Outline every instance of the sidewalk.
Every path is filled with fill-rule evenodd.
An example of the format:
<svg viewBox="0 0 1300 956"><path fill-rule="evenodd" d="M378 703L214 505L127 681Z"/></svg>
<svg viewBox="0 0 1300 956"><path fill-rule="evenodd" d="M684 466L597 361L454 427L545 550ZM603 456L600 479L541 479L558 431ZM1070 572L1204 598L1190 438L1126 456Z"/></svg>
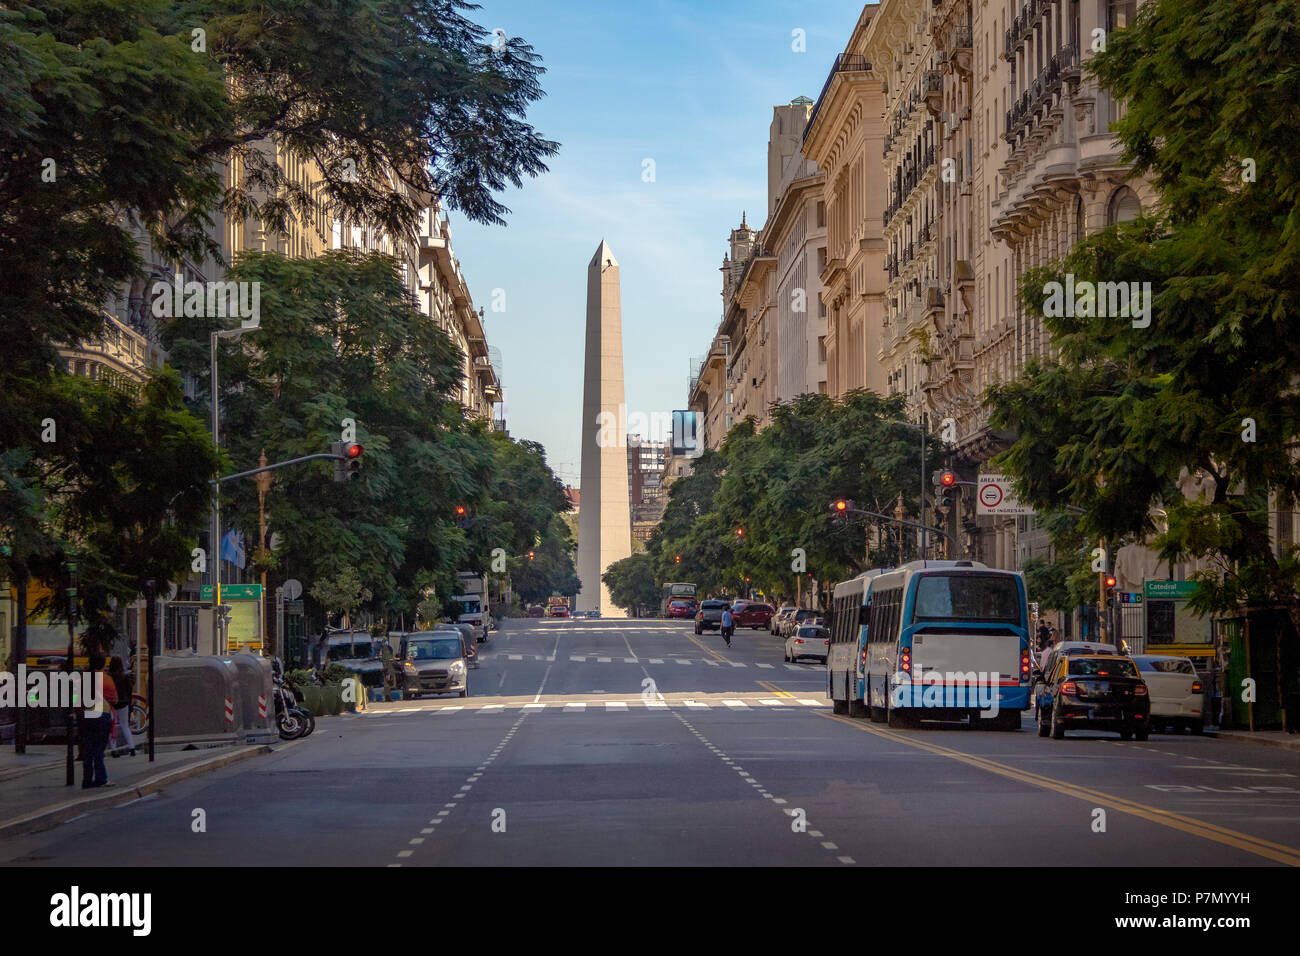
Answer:
<svg viewBox="0 0 1300 956"><path fill-rule="evenodd" d="M1215 731L1207 728L1206 735L1215 737L1221 740L1237 742L1245 742L1289 750L1295 752L1300 752L1300 734L1293 734L1280 731L1263 731L1223 730Z"/></svg>
<svg viewBox="0 0 1300 956"><path fill-rule="evenodd" d="M136 757L106 758L108 777L113 786L88 790L81 789L82 767L78 760L75 764L75 784L66 787L65 747L61 745L29 746L25 755L15 754L11 743L0 752L0 838L48 829L59 823L94 810L130 802L190 777L256 756L273 752L271 745L244 745L186 751L159 752L153 764L149 762L146 749L139 749Z"/></svg>

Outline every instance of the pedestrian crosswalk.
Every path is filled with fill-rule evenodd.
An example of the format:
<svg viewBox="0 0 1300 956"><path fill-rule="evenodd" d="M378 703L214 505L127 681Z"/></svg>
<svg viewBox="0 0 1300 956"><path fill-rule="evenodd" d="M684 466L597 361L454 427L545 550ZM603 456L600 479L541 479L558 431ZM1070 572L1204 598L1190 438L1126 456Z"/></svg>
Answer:
<svg viewBox="0 0 1300 956"><path fill-rule="evenodd" d="M825 665L804 663L787 663L780 665L769 663L752 663L706 659L694 659L677 656L657 657L633 657L606 655L585 655L576 654L567 656L568 662L581 663L662 664L693 665L740 668L775 669L779 666L792 671L810 671L825 672ZM553 663L558 659L554 656L511 653L499 653L492 655L480 653L480 662L489 663L495 660L521 661L531 661Z"/></svg>
<svg viewBox="0 0 1300 956"><path fill-rule="evenodd" d="M454 704L441 701L432 701L394 708L373 705L356 716L372 718L416 714L451 714L462 712L485 714L498 713L516 714L541 712L560 713L626 713L638 710L718 710L727 711L750 710L795 712L813 708L830 708L831 702L825 699L789 697L746 697L703 700L688 698L669 700L645 699L597 701L555 701L524 703L478 703L470 701Z"/></svg>

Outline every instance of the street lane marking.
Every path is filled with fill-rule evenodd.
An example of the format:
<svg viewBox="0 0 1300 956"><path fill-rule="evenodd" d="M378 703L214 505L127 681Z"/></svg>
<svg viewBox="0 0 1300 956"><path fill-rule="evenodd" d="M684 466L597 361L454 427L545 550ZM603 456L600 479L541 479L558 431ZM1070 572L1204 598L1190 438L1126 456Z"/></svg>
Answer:
<svg viewBox="0 0 1300 956"><path fill-rule="evenodd" d="M625 702L610 701L605 704L607 710L627 710L629 705Z"/></svg>
<svg viewBox="0 0 1300 956"><path fill-rule="evenodd" d="M792 698L793 694L782 690L773 682L761 680L754 682L759 686L771 692L776 696L780 698Z"/></svg>
<svg viewBox="0 0 1300 956"><path fill-rule="evenodd" d="M733 708L743 708L747 709L749 707L743 700L729 699L722 701L723 705Z"/></svg>
<svg viewBox="0 0 1300 956"><path fill-rule="evenodd" d="M571 703L573 702L564 704L564 710L568 711L572 710L577 711L585 710L586 706L586 703Z"/></svg>
<svg viewBox="0 0 1300 956"><path fill-rule="evenodd" d="M688 640L689 640L702 650L713 657L716 661L723 662L727 662L727 659L723 657L715 651L704 644L700 641L692 634L686 634Z"/></svg>
<svg viewBox="0 0 1300 956"><path fill-rule="evenodd" d="M1094 806L1101 805L1167 827L1242 850L1287 865L1300 866L1300 849L1277 843L1194 818L1153 807L1097 790L1061 781L985 758L976 756L833 714L822 714L825 718L892 741L965 763L983 770L1089 802Z"/></svg>

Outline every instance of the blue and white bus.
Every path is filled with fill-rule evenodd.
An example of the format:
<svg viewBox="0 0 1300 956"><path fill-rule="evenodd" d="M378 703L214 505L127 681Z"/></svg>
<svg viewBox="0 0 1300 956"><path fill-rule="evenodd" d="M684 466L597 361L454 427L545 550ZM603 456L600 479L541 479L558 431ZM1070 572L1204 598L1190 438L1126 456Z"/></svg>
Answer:
<svg viewBox="0 0 1300 956"><path fill-rule="evenodd" d="M1021 726L1020 712L1030 706L1032 659L1026 591L1022 575L970 561L916 561L893 570L871 571L835 587L831 621L832 643L828 661L828 690L836 713L864 716L897 727L915 726L918 720L980 720L997 729L1016 730Z"/></svg>

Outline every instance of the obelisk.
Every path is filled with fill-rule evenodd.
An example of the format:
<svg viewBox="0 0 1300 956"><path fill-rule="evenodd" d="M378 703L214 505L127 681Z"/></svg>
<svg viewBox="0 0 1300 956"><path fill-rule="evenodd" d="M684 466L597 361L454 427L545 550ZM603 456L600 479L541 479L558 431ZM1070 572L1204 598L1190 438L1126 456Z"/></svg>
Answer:
<svg viewBox="0 0 1300 956"><path fill-rule="evenodd" d="M607 244L602 240L587 269L586 329L582 418L578 569L581 585L576 604L576 610L598 610L602 617L626 617L625 611L612 603L608 589L600 577L611 564L631 555L631 538L621 318L619 266Z"/></svg>

